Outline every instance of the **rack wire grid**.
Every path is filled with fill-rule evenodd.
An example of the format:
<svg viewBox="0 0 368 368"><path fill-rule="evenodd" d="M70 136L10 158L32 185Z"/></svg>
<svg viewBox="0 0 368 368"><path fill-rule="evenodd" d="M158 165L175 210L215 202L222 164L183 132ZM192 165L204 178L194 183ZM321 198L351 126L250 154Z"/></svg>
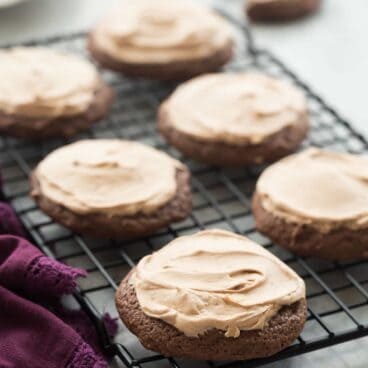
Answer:
<svg viewBox="0 0 368 368"><path fill-rule="evenodd" d="M210 167L188 160L166 144L156 131L155 116L158 105L174 88L176 84L125 78L104 70L103 76L116 90L117 98L110 115L104 122L74 139L91 138L121 138L137 140L155 146L184 161L192 171L193 211L188 219L160 231L149 237L128 241L95 240L75 234L55 223L39 210L29 195L28 177L35 165L49 152L59 146L71 142L64 140L52 140L40 144L6 138L0 140L0 163L3 175L5 199L11 203L35 242L46 254L72 266L85 267L90 275L80 282L75 297L94 322L98 331L106 353L112 357L112 366L127 367L216 367L221 366L254 367L368 335L368 262L334 263L298 257L272 243L256 231L250 207L250 199L257 179L263 168L231 169ZM135 337L121 324L119 333L114 342L110 340L100 320L101 313L107 311L115 315L114 294L119 282L142 257L163 246L176 237L203 229L213 227L226 229L245 235L263 245L295 270L307 282L308 318L304 330L292 346L269 358L240 362L194 362L181 359L167 358L144 349ZM279 60L269 52L255 48L248 28L226 14L233 23L239 35L239 46L235 59L226 69L231 71L260 70L293 83L303 90L308 100L312 129L303 147L310 145L355 153L365 153L368 149L368 142ZM26 45L45 45L85 55L85 34L76 34L30 42Z"/></svg>

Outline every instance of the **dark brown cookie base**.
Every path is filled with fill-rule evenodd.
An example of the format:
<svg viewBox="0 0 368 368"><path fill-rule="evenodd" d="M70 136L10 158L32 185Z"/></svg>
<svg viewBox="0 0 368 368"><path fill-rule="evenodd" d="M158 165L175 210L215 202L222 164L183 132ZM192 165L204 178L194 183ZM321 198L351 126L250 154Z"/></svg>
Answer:
<svg viewBox="0 0 368 368"><path fill-rule="evenodd" d="M129 274L122 282L116 294L116 305L120 316L127 328L138 337L143 346L166 356L185 357L190 359L211 360L241 360L265 357L275 354L290 345L299 335L304 325L306 318L306 303L305 299L281 309L278 314L271 319L268 326L262 330L241 331L239 338L226 338L223 331L211 330L198 337L188 337L174 327L159 319L151 318L142 312L133 286L128 283Z"/></svg>
<svg viewBox="0 0 368 368"><path fill-rule="evenodd" d="M310 256L335 261L343 261L359 259L368 259L368 228L356 230L350 229L346 227L340 227L332 230L326 234L322 233L316 228L311 225L288 221L265 210L262 204L260 197L256 193L253 198L252 207L257 229L278 244L301 256Z"/></svg>
<svg viewBox="0 0 368 368"><path fill-rule="evenodd" d="M84 215L75 213L65 207L54 202L43 196L35 172L31 177L32 196L43 211L54 220L75 232L101 238L120 239L128 239L140 237L154 233L155 231L172 223L185 219L191 212L192 207L190 183L190 172L186 169L182 169L177 171L177 183L178 187L176 195L170 201L155 212L151 214L147 214L139 213L132 216L119 216L117 215L109 216L105 214L90 214Z"/></svg>
<svg viewBox="0 0 368 368"><path fill-rule="evenodd" d="M39 119L19 116L8 115L0 112L0 135L9 136L17 138L35 140L42 140L50 138L67 138L75 135L80 132L86 130L91 126L105 117L110 109L114 98L114 92L108 85L101 81L101 85L96 92L94 100L89 107L86 112L75 116Z"/></svg>
<svg viewBox="0 0 368 368"><path fill-rule="evenodd" d="M248 16L252 21L259 22L280 22L292 20L300 18L308 15L317 11L321 4L321 0L302 0L294 1L276 0L272 2L261 2L257 4L251 3L246 3L246 12Z"/></svg>
<svg viewBox="0 0 368 368"><path fill-rule="evenodd" d="M163 64L147 63L141 63L143 64L123 62L115 59L98 48L93 38L93 31L88 38L88 44L87 44L89 51L94 58L102 67L113 70L132 77L140 77L158 80L184 80L205 73L213 72L218 70L232 58L233 54L233 42L229 42L224 48L205 58L181 61L177 61Z"/></svg>
<svg viewBox="0 0 368 368"><path fill-rule="evenodd" d="M171 123L167 111L166 103L164 102L160 107L158 115L158 128L160 132L170 144L189 157L208 164L218 166L250 166L275 161L294 152L299 146L308 133L309 125L307 118L304 118L300 123L285 128L269 137L259 144L250 143L241 145L235 145L219 142L210 142L191 137L191 136L175 129Z"/></svg>

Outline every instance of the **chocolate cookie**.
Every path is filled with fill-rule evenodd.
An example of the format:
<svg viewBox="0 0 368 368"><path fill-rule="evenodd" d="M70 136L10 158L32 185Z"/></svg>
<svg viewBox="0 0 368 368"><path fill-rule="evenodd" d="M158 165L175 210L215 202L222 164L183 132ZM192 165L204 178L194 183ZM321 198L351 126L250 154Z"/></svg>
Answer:
<svg viewBox="0 0 368 368"><path fill-rule="evenodd" d="M246 245L242 254L241 243L245 241L249 245L249 240L231 233L218 230L208 230L186 237L179 238L152 255L142 259L137 266L122 282L116 294L116 306L121 318L130 331L136 335L144 347L168 356L208 360L239 360L266 357L274 354L290 345L300 334L306 319L306 305L304 283L285 265L261 247L255 246L258 253L252 253ZM266 285L272 276L280 277L276 267L282 267L290 279L283 284L275 284L281 286L275 294L282 301L284 293L295 290L294 299L282 306L278 306L264 321L264 313L274 307L271 302L263 310L249 311L259 298L266 302L268 293L274 293ZM263 267L258 255L266 260ZM244 296L248 301L243 305L241 301ZM166 252L167 259L163 260L162 252ZM203 247L203 241L208 241L207 247ZM220 237L213 243L214 237ZM253 313L253 317L246 312Z"/></svg>
<svg viewBox="0 0 368 368"><path fill-rule="evenodd" d="M247 0L245 4L245 9L248 16L251 20L258 22L276 22L293 20L299 18L300 18L315 12L319 9L322 0Z"/></svg>
<svg viewBox="0 0 368 368"><path fill-rule="evenodd" d="M184 80L205 73L217 71L232 58L233 52L233 43L229 42L223 49L217 51L203 59L192 59L184 61L176 61L163 65L155 63L129 63L115 60L98 48L94 40L93 34L90 34L88 38L88 49L93 57L102 67L116 71L131 77L141 77L149 79L164 80Z"/></svg>
<svg viewBox="0 0 368 368"><path fill-rule="evenodd" d="M92 56L104 67L120 72L129 76L165 80L171 80L186 79L196 75L217 70L231 59L233 52L233 33L228 24L221 17L210 10L189 2L175 2L168 0L160 0L153 2L149 0L137 0L133 2L125 1L90 32L88 39L88 47Z"/></svg>
<svg viewBox="0 0 368 368"><path fill-rule="evenodd" d="M366 182L368 175L368 160L362 157L346 154L329 152L316 149L310 149L299 154L291 156L269 167L260 177L257 186L253 199L253 213L255 218L257 229L278 244L300 255L316 257L334 261L341 260L368 259L368 224L367 220L368 206L368 189Z"/></svg>
<svg viewBox="0 0 368 368"><path fill-rule="evenodd" d="M141 309L133 286L128 283L129 275L121 284L116 295L116 305L119 313L125 325L137 336L144 347L157 352L165 356L184 357L192 359L211 360L242 360L259 358L271 356L289 346L299 335L304 325L306 318L306 300L304 299L289 306L283 307L275 317L270 320L268 326L262 330L248 331L241 331L239 338L226 338L221 331L214 329L198 337L188 337L174 327L161 320L147 316Z"/></svg>
<svg viewBox="0 0 368 368"><path fill-rule="evenodd" d="M24 117L20 115L11 115L0 112L0 135L9 136L24 139L41 140L49 138L68 138L88 129L94 124L105 118L110 109L114 99L114 92L108 85L101 80L100 86L95 92L94 97L86 111L75 116L71 117L40 118L30 117Z"/></svg>
<svg viewBox="0 0 368 368"><path fill-rule="evenodd" d="M142 144L134 142L113 140L93 140L78 142L55 151L48 156L38 165L31 178L32 195L41 209L56 221L76 232L93 236L117 239L126 239L147 235L174 222L185 219L191 212L190 172L184 165L163 153Z"/></svg>
<svg viewBox="0 0 368 368"><path fill-rule="evenodd" d="M245 166L274 161L295 151L307 134L309 127L308 114L304 97L292 86L265 75L249 73L239 74L211 74L195 78L183 84L160 106L158 116L158 129L168 142L187 156L209 164L223 166Z"/></svg>
<svg viewBox="0 0 368 368"><path fill-rule="evenodd" d="M9 49L0 51L0 72L2 76L2 82L0 86L0 135L36 140L54 137L69 137L89 128L93 124L104 118L111 107L114 95L112 89L102 81L95 67L91 64L74 56L43 48L28 47Z"/></svg>

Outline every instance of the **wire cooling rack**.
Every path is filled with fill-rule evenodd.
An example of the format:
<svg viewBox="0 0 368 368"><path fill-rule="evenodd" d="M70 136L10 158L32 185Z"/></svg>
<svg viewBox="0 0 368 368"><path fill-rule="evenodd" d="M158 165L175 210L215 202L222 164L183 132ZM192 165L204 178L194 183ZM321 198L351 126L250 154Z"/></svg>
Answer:
<svg viewBox="0 0 368 368"><path fill-rule="evenodd" d="M3 175L5 197L13 206L36 243L46 254L70 265L87 268L89 276L80 282L75 298L87 312L95 324L106 352L112 357L112 367L213 367L224 366L253 367L368 335L368 262L332 263L298 257L274 245L256 231L250 208L250 201L256 180L263 168L239 169L221 169L198 164L183 157L167 145L156 132L155 117L158 104L175 88L174 84L124 78L109 72L103 72L103 76L116 89L117 99L109 118L86 133L79 135L75 140L86 138L111 138L116 137L138 140L162 149L185 162L193 173L192 186L194 201L193 212L187 220L173 225L147 238L121 242L91 239L74 234L54 222L39 210L29 195L28 177L32 169L48 152L71 141L61 140L49 141L41 144L9 139L0 139L0 163ZM108 311L115 315L114 293L120 281L142 257L161 247L176 237L203 229L213 227L227 229L247 236L265 246L300 274L306 282L308 302L308 319L301 335L292 346L272 357L244 362L196 362L163 357L144 349L135 337L121 324L120 332L114 341L110 341L99 318L102 312ZM270 53L255 47L248 29L232 20L239 33L239 46L236 58L226 69L231 70L260 70L289 81L300 87L307 97L312 124L312 130L304 144L356 153L368 152L368 144L366 140L281 62ZM85 55L85 34L76 34L27 43L29 45L46 45Z"/></svg>

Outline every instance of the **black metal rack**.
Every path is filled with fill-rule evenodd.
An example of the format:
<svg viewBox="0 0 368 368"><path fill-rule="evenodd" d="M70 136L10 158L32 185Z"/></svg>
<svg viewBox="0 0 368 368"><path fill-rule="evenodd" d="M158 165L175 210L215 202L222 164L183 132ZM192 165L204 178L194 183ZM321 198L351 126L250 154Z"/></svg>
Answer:
<svg viewBox="0 0 368 368"><path fill-rule="evenodd" d="M10 139L0 139L0 164L3 175L5 197L13 206L36 243L47 254L71 265L83 267L89 271L89 276L81 281L75 297L95 323L106 352L114 358L116 365L126 367L204 367L231 366L252 367L304 353L368 335L368 262L332 263L298 257L274 245L256 231L250 209L250 200L256 179L263 168L237 169L221 169L207 166L188 160L166 144L156 132L155 123L155 113L160 101L172 91L174 84L124 78L109 72L103 72L104 77L117 90L117 100L109 117L91 130L74 138L111 138L116 137L138 140L155 146L184 161L190 168L193 175L192 186L194 198L194 208L190 218L146 238L123 242L91 239L74 234L55 223L40 211L29 196L28 177L33 167L51 150L68 142L64 140L53 140L41 144ZM212 227L228 229L248 236L266 247L299 273L306 281L308 301L308 318L304 331L292 346L272 357L253 361L220 363L210 362L192 362L163 357L144 349L122 324L116 342L110 341L99 318L102 312L107 310L115 314L113 295L119 282L139 260L143 256L164 245L175 237ZM290 70L269 52L257 49L251 39L249 29L232 19L239 32L239 50L235 59L226 69L231 70L261 70L295 84L303 90L308 99L313 130L304 144L357 153L368 152L368 142ZM85 55L84 34L75 34L30 42L27 45L44 45L63 49Z"/></svg>

